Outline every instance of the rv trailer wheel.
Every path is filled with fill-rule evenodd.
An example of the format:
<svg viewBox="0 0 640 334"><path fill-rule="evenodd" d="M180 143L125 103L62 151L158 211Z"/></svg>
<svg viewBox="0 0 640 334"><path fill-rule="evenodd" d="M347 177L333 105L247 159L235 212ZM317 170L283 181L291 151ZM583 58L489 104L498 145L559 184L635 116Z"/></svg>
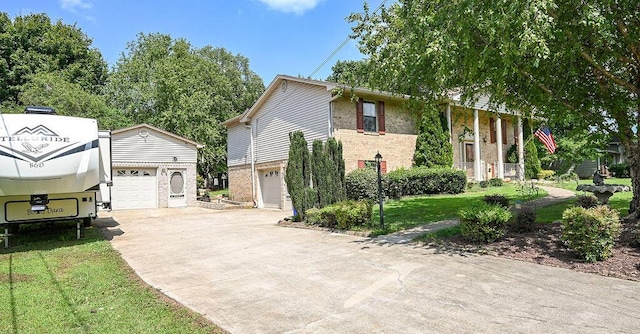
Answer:
<svg viewBox="0 0 640 334"><path fill-rule="evenodd" d="M91 220L93 220L89 217L86 217L82 219L83 227L91 227Z"/></svg>

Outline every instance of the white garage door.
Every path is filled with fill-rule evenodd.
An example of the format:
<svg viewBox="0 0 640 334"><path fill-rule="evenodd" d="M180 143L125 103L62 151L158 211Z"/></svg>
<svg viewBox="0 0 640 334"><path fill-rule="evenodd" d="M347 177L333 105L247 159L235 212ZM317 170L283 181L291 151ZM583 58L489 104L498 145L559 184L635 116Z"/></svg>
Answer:
<svg viewBox="0 0 640 334"><path fill-rule="evenodd" d="M261 189L263 202L265 207L278 208L280 207L281 189L281 185L280 174L279 169L271 169L267 170L261 170L260 175Z"/></svg>
<svg viewBox="0 0 640 334"><path fill-rule="evenodd" d="M113 171L112 202L112 209L130 209L153 208L157 208L157 184L156 169L138 169L116 168Z"/></svg>

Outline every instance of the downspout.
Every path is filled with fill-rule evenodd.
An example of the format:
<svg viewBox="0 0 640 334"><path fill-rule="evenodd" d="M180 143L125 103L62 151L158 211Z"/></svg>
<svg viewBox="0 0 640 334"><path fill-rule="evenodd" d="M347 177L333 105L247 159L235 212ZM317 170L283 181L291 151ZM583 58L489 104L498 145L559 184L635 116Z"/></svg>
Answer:
<svg viewBox="0 0 640 334"><path fill-rule="evenodd" d="M251 167L252 189L252 198L254 206L255 208L257 204L255 190L255 161L254 146L253 129L252 125L249 125L245 124L246 128L250 129L250 135L251 157Z"/></svg>

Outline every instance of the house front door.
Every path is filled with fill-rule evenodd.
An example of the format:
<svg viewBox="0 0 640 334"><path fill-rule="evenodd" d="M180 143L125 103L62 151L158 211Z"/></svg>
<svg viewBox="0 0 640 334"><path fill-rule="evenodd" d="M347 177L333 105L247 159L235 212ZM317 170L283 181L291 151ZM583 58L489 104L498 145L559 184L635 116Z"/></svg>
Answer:
<svg viewBox="0 0 640 334"><path fill-rule="evenodd" d="M471 178L474 177L474 161L475 163L474 154L474 144L470 142L465 142L464 145L464 155L463 153L465 170L466 171L467 177Z"/></svg>

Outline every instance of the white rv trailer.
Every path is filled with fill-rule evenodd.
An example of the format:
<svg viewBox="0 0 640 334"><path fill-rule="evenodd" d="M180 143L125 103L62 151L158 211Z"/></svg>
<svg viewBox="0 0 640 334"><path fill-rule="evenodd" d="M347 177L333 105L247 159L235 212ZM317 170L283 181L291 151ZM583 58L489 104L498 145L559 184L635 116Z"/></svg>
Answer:
<svg viewBox="0 0 640 334"><path fill-rule="evenodd" d="M74 220L78 221L78 238L80 231L80 221L87 225L97 216L98 206L110 208L111 163L111 137L109 131L98 131L97 120L91 119L56 115L52 108L28 107L24 114L0 114L0 226L5 228L5 245L8 245L7 236L11 226L13 231L19 224L45 221Z"/></svg>

